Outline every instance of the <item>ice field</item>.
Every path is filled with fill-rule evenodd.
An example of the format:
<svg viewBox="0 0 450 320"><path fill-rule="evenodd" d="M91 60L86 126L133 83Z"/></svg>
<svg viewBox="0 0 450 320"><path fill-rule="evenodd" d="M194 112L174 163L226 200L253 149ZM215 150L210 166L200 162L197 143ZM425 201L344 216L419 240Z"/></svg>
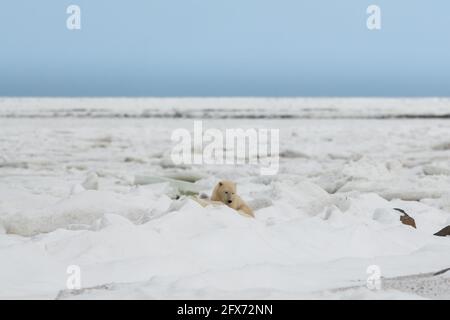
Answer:
<svg viewBox="0 0 450 320"><path fill-rule="evenodd" d="M450 99L88 99L25 99L3 98L0 102L0 298L39 299L166 299L175 298L210 299L278 299L397 299L450 299L450 272L435 273L450 267L450 238L432 235L450 224ZM280 166L277 176L260 176L258 166L245 165L174 166L170 159L172 131L178 128L192 130L195 119L203 119L204 128L272 128L280 130ZM197 190L209 194L220 179L235 180L242 199L256 206L255 219L244 217L227 207L203 207L181 194L171 182L142 183L143 177L181 178L194 179ZM72 265L80 266L82 289L67 290L67 268ZM377 265L381 274L381 290L367 289L367 267ZM417 229L400 222L401 213L393 208L400 208L415 220Z"/></svg>

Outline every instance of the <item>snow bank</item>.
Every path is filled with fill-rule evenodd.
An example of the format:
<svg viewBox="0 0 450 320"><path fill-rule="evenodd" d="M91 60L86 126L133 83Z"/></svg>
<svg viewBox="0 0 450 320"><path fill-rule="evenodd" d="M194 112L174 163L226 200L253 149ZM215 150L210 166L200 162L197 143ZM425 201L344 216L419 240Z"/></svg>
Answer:
<svg viewBox="0 0 450 320"><path fill-rule="evenodd" d="M133 189L126 193L88 190L61 200L53 205L24 214L9 216L4 221L8 235L0 235L4 239L12 234L37 235L31 242L19 237L7 246L0 246L0 258L3 262L12 254L14 259L3 266L1 297L100 298L119 298L128 294L136 298L175 298L286 297L290 298L308 296L308 292L351 285L356 276L363 281L367 265L378 263L388 275L400 275L406 272L421 272L450 264L450 244L447 239L431 236L430 225L438 226L446 217L442 211L434 210L435 220L426 219L424 209L410 203L406 210L418 221L418 230L400 224L398 211L392 210L393 204L375 194L330 195L311 182L274 181L266 186L274 200L272 205L256 210L256 219L245 218L226 206L202 208L197 202L190 200L172 200L153 189ZM17 286L18 279L12 265L24 265L30 257L35 257L36 266L32 267L34 275L50 281L46 287L37 284ZM90 288L79 292L65 291L64 269L73 264L79 265L83 273L83 288ZM417 257L430 252L428 248L446 247L447 254L440 253L439 259L416 265L412 264L405 269L403 264L392 263L394 258L404 256ZM330 295L322 294L322 298L371 297L370 293L356 292ZM377 296L400 296L400 293L388 292ZM422 229L425 220L429 224L427 228ZM51 279L50 272L59 275Z"/></svg>

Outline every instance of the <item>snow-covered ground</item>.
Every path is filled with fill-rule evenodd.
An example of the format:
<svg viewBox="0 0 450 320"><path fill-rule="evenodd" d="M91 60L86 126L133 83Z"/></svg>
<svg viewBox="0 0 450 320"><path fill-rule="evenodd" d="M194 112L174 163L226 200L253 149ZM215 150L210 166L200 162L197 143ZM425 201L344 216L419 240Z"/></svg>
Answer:
<svg viewBox="0 0 450 320"><path fill-rule="evenodd" d="M450 267L450 238L432 235L450 223L450 100L440 99L109 99L0 99L0 298L82 299L86 298L141 299L161 298L340 299L450 298L450 271L439 275L433 273ZM172 166L169 155L172 148L171 133L179 127L192 131L194 118L205 119L204 128L280 128L280 170L276 176L261 176L258 166ZM176 192L170 183L136 184L136 177L198 175L197 188L208 194L221 178L238 182L238 192L249 204L257 204L256 219L247 218L226 207L202 207L188 198L174 199ZM366 289L367 267L377 265L382 275L382 290ZM67 290L67 267L80 266L82 290ZM417 229L401 224L399 212L392 208L401 208L416 220Z"/></svg>

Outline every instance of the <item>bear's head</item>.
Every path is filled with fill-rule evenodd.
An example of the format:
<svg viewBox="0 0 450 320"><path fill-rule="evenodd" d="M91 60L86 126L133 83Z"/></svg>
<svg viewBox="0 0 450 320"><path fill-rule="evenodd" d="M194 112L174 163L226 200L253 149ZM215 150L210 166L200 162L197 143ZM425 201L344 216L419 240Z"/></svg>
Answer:
<svg viewBox="0 0 450 320"><path fill-rule="evenodd" d="M232 206L236 198L236 185L235 183L231 181L223 180L218 183L215 189L215 194L216 198L225 204L229 206Z"/></svg>

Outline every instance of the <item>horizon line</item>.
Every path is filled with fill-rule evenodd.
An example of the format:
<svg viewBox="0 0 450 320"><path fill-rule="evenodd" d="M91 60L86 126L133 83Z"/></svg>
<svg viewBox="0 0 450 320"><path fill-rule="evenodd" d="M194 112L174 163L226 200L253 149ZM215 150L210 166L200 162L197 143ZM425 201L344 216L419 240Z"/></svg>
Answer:
<svg viewBox="0 0 450 320"><path fill-rule="evenodd" d="M42 96L36 95L38 96L0 96L0 99L450 99L450 95L448 96L405 96L400 95L398 96L369 96L371 95L363 96L356 96L351 95L347 96L249 96L207 96L168 96L134 95L126 96L128 95L120 96L109 95L88 96L90 95L82 96L69 96L62 95Z"/></svg>

